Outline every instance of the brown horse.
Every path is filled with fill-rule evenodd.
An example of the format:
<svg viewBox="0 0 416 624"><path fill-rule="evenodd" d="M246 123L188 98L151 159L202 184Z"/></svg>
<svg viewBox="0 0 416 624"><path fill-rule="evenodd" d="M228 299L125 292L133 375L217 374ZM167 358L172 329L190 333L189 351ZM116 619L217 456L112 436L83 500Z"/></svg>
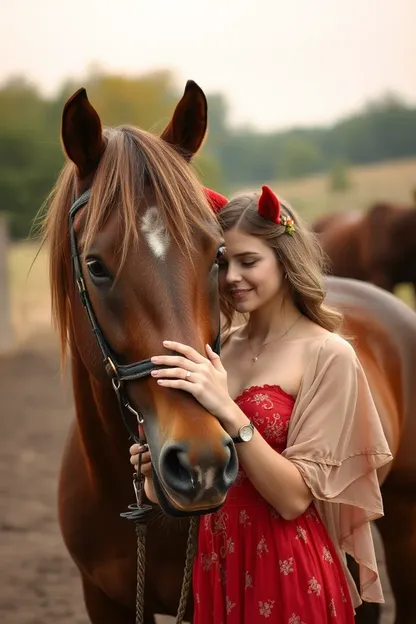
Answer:
<svg viewBox="0 0 416 624"><path fill-rule="evenodd" d="M187 162L200 145L206 132L207 106L204 94L195 83L189 82L170 122L160 138L131 126L102 130L100 119L82 88L65 105L62 122L62 141L68 160L54 190L44 225L45 239L49 245L53 311L60 331L63 354L69 338L76 417L65 449L59 483L59 521L65 544L80 570L88 615L94 624L130 624L135 621L136 544L133 526L119 517L134 500L128 438L108 373L117 391L120 378L125 381L121 398L123 417L134 416L128 427L137 432L136 416L143 416L160 502L167 511L184 515L211 512L221 505L237 474L238 464L234 445L217 420L187 393L161 389L150 376L152 366L146 358L162 351L162 339L171 338L192 345L202 353L207 342L213 343L219 332L219 318L216 257L222 241L219 226L205 194ZM187 522L168 526L159 510L149 521L144 623L154 623L154 613L175 613L182 578L187 531Z"/></svg>
<svg viewBox="0 0 416 624"><path fill-rule="evenodd" d="M392 293L396 286L402 283L412 283L416 297L416 199L414 206L383 202L375 203L366 213L350 212L334 213L318 219L313 225L313 229L318 235L329 260L329 270L333 275L352 278L370 282Z"/></svg>
<svg viewBox="0 0 416 624"><path fill-rule="evenodd" d="M77 167L66 165L46 220L46 234L51 246L51 274L54 308L64 344L69 333L76 414L64 456L59 489L60 522L66 544L81 572L88 613L93 624L133 624L135 615L135 538L133 528L118 516L132 500L127 438L87 315L81 305L71 265L71 252L68 216L74 196L91 187L91 199L74 219L75 235L81 249L81 269L97 323L119 360L130 363L160 351L162 338L173 336L198 348L215 337L218 312L215 281L215 257L220 238L201 191L185 163L166 143L177 146L182 156L188 157L200 147L206 127L206 101L201 91L191 83L161 139L131 128L106 131L103 138L99 119L82 90L66 104L63 117L63 141L67 154ZM379 521L391 583L397 603L397 624L416 621L416 523L416 448L415 425L416 315L397 299L370 284L328 277L328 302L345 311L345 333L355 336L355 348L364 367L395 459L381 475L386 517ZM222 502L235 474L235 455L217 421L187 396L161 389L149 378L133 381L128 389L131 404L144 412L161 502L166 498L175 509L207 511ZM145 601L145 624L154 622L153 613L176 613L184 564L188 520L170 520L156 511L148 530ZM217 473L215 492L199 483L198 501L189 483L191 471L200 466ZM192 603L189 599L187 619L192 620Z"/></svg>
<svg viewBox="0 0 416 624"><path fill-rule="evenodd" d="M327 302L343 311L345 317L343 330L346 335L354 337L353 344L365 372L382 421L384 430L395 460L381 469L379 476L382 487L385 516L376 522L384 544L387 569L396 603L396 624L416 622L416 539L416 386L414 379L416 368L416 314L396 297L372 285L359 281L333 277L327 277L328 289ZM357 621L361 624L379 624L378 608L365 604L357 610Z"/></svg>

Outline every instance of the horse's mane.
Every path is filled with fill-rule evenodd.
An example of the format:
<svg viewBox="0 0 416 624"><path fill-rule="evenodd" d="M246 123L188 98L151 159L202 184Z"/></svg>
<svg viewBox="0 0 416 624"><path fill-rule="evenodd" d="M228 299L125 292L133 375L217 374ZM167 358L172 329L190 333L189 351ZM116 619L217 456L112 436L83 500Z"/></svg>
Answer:
<svg viewBox="0 0 416 624"><path fill-rule="evenodd" d="M160 138L145 131L129 126L124 126L104 130L106 147L94 177L83 236L84 248L88 247L112 210L117 206L124 232L121 249L121 264L125 260L129 246L138 243L139 237L136 210L146 188L150 188L154 193L159 214L168 232L186 254L193 250L193 232L196 226L204 229L212 235L215 218L200 184L187 162L170 146ZM46 203L47 209L41 224L42 238L49 248L49 269L53 320L59 331L63 358L67 347L70 313L68 266L70 261L68 217L70 208L73 202L76 177L76 168L72 162L67 161Z"/></svg>

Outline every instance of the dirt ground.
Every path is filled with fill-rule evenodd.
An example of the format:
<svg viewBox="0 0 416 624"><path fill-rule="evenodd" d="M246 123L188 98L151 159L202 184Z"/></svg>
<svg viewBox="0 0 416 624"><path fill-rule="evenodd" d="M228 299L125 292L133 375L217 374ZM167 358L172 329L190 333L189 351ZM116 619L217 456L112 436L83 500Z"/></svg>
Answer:
<svg viewBox="0 0 416 624"><path fill-rule="evenodd" d="M59 361L55 340L47 331L26 342L15 354L0 357L0 445L0 620L1 624L88 624L82 600L77 571L67 555L58 530L55 502L58 466L67 429L72 413L71 388L68 382L66 391L60 380ZM383 624L392 624L391 602L384 611ZM171 618L160 618L159 624L172 622Z"/></svg>

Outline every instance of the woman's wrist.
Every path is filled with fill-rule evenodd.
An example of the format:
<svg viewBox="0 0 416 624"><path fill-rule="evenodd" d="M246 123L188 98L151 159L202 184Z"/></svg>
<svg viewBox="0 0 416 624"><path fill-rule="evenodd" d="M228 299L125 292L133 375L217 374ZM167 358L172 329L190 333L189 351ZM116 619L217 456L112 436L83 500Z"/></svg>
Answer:
<svg viewBox="0 0 416 624"><path fill-rule="evenodd" d="M231 400L229 404L226 405L223 411L224 412L219 419L223 427L228 434L232 437L237 436L239 431L242 426L249 424L250 421L246 415L238 406L235 402Z"/></svg>

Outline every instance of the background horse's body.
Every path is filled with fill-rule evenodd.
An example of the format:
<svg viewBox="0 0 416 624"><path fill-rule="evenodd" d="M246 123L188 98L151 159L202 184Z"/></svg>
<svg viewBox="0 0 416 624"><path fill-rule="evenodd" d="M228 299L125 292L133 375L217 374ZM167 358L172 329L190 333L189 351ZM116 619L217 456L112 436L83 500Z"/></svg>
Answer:
<svg viewBox="0 0 416 624"><path fill-rule="evenodd" d="M327 302L340 308L345 314L344 333L354 338L353 345L363 366L378 409L386 436L394 456L394 461L382 469L379 476L382 487L385 515L377 523L384 545L387 569L396 603L396 624L416 621L416 606L414 599L416 588L416 525L414 520L416 515L416 386L415 382L416 360L416 314L392 295L370 285L357 281L329 277ZM366 605L358 610L357 621L367 624L376 624L379 618L360 614L360 609L365 613Z"/></svg>
<svg viewBox="0 0 416 624"><path fill-rule="evenodd" d="M386 290L392 292L396 286L402 283L411 283L416 291L416 206L380 202L372 206L366 213L350 212L336 213L324 216L316 221L313 226L330 261L329 272L336 276L352 278L370 282Z"/></svg>

